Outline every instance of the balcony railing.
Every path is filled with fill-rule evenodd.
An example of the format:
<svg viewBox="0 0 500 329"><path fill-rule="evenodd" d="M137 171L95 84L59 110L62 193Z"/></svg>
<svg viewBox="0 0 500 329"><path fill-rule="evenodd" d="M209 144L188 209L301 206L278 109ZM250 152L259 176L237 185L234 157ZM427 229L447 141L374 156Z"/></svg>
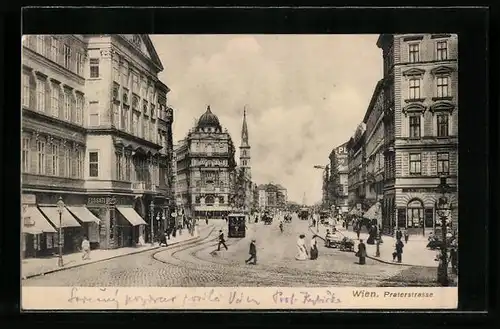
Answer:
<svg viewBox="0 0 500 329"><path fill-rule="evenodd" d="M143 192L145 191L156 192L156 188L157 189L155 184L148 182L133 182L132 185L132 190L135 192Z"/></svg>

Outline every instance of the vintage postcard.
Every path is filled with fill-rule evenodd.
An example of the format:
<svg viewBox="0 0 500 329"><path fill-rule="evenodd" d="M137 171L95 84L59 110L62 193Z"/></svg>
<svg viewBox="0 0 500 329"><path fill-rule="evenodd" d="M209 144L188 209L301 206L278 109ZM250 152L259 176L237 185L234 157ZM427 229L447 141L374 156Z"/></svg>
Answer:
<svg viewBox="0 0 500 329"><path fill-rule="evenodd" d="M456 309L458 297L458 37L454 34L411 33L371 35L153 35L131 34L87 35L24 35L22 42L22 151L21 260L22 310L172 309Z"/></svg>

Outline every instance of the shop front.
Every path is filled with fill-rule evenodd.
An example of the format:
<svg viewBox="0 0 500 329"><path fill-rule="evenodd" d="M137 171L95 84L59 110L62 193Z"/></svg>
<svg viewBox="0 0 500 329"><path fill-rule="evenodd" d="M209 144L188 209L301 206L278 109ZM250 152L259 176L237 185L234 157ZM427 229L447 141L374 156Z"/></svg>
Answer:
<svg viewBox="0 0 500 329"><path fill-rule="evenodd" d="M98 247L102 249L114 249L124 247L134 246L139 242L139 237L144 230L145 222L135 209L135 201L133 196L113 195L89 195L87 199L86 206L99 220L97 238L100 241Z"/></svg>
<svg viewBox="0 0 500 329"><path fill-rule="evenodd" d="M26 222L23 226L23 251L26 257L36 257L51 256L58 253L59 239L61 240L63 254L72 253L78 251L84 234L85 234L82 224L68 211L67 207L81 205L84 203L85 198L83 194L41 192L29 193L22 193L23 217ZM62 201L62 207L57 207L58 201ZM36 227L42 227L41 231Z"/></svg>

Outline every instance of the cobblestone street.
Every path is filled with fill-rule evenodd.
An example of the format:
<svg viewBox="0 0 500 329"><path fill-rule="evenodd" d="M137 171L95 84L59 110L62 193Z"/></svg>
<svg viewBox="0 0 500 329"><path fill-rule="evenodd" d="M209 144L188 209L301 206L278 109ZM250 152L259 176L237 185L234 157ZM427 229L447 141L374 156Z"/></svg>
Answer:
<svg viewBox="0 0 500 329"><path fill-rule="evenodd" d="M247 236L242 239L228 239L229 251L214 252L217 246L216 239L219 228L224 228L223 223L206 227L200 230L201 241L186 243L171 247L118 258L29 279L23 281L23 286L161 286L165 287L216 286L398 286L404 286L409 283L414 286L434 286L435 273L403 266L383 264L369 259L364 267L356 264L357 259L353 253L326 248L319 244L320 257L314 261L309 260L300 262L294 259L297 235L304 232L309 240L311 236L307 229L307 221L295 221L291 224L286 224L284 233L280 232L276 222L271 225L255 224L248 224ZM258 257L259 261L257 265L246 265L244 261L248 256L248 243L253 238L257 239Z"/></svg>

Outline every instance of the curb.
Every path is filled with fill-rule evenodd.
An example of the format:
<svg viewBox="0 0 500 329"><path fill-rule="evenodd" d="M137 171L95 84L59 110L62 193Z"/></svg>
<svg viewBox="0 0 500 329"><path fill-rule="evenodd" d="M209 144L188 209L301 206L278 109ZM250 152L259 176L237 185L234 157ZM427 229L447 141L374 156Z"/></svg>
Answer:
<svg viewBox="0 0 500 329"><path fill-rule="evenodd" d="M165 247L156 246L145 250L140 250L125 254L117 255L107 258L85 263L73 265L68 267L58 268L44 272L30 275L22 277L22 280L30 279L31 278L41 276L48 274L57 272L67 270L84 266L114 259L122 257L141 253L159 249L162 248L167 248L172 247L185 242L191 242L199 238L199 236L191 239L183 240L185 241L176 242Z"/></svg>
<svg viewBox="0 0 500 329"><path fill-rule="evenodd" d="M436 268L437 266L418 265L414 264L400 263L396 263L388 261L386 261L374 256L368 256L367 254L366 258L377 261L378 262L386 264L400 266L404 266L408 267L417 266L427 268ZM313 231L311 227L308 229L314 234L315 234L324 241L325 239L318 235L318 233ZM340 233L345 236L345 235L340 232L338 233Z"/></svg>

